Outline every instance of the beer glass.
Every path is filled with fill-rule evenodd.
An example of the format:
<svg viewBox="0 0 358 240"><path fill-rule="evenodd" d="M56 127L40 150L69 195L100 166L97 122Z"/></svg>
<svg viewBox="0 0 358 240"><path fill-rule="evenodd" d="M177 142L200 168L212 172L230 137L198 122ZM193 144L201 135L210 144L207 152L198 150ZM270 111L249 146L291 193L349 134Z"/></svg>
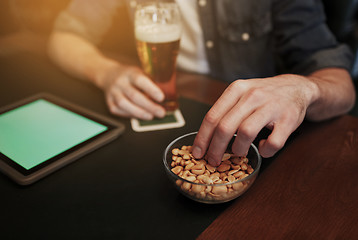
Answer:
<svg viewBox="0 0 358 240"><path fill-rule="evenodd" d="M179 49L181 30L180 13L175 1L167 1L163 2L157 1L138 4L136 8L134 23L137 49L138 55L144 72L163 91L165 95L165 99L163 103L164 108L168 111L173 111L178 108L176 85L176 61Z"/></svg>

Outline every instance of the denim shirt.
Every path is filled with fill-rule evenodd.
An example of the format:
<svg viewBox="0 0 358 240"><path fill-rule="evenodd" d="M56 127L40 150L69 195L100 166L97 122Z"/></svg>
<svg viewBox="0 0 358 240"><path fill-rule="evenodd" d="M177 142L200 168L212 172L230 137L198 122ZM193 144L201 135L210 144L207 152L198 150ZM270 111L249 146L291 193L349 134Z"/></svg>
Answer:
<svg viewBox="0 0 358 240"><path fill-rule="evenodd" d="M346 45L339 44L326 25L323 7L320 0L197 0L201 23L203 30L207 56L210 67L210 75L215 78L230 82L240 79L268 77L283 73L293 73L305 75L326 67L337 67L350 70L353 58L352 54ZM122 1L118 0L73 0L69 6L58 18L55 26L58 30L74 32L97 44L101 42L102 38L110 28L118 7L125 5L132 14L137 1L133 0Z"/></svg>

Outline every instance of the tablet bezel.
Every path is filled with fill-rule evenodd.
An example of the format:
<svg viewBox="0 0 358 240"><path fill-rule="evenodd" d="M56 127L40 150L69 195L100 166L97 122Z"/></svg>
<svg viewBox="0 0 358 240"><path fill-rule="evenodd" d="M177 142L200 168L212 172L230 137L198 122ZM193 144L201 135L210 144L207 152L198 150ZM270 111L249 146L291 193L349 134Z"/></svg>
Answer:
<svg viewBox="0 0 358 240"><path fill-rule="evenodd" d="M114 139L124 132L125 126L119 122L94 112L78 105L71 103L53 95L46 93L42 93L22 100L7 106L0 108L0 115L40 99L43 99L51 103L61 107L77 114L107 127L107 129L99 134L84 141L57 155L28 170L18 164L0 152L0 171L12 179L19 184L26 185L33 183L53 172L74 161L80 157L92 151Z"/></svg>

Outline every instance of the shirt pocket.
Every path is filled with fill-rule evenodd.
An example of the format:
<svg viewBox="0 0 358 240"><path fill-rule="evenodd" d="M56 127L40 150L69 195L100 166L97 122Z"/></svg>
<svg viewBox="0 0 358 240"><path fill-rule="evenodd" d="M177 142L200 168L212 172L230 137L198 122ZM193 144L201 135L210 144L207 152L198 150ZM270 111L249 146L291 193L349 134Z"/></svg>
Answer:
<svg viewBox="0 0 358 240"><path fill-rule="evenodd" d="M266 0L221 0L219 1L215 1L217 14L216 14L218 25L217 24L219 36L224 40L237 43L247 43L263 37L269 34L272 30L272 23L270 7L272 1Z"/></svg>

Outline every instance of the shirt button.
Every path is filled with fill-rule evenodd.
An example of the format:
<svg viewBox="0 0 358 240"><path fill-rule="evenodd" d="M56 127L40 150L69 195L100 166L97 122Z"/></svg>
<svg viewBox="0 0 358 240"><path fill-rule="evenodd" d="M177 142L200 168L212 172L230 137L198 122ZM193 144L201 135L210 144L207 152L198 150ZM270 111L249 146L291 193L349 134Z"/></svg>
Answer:
<svg viewBox="0 0 358 240"><path fill-rule="evenodd" d="M204 7L205 7L207 2L205 1L207 0L199 0L199 6Z"/></svg>
<svg viewBox="0 0 358 240"><path fill-rule="evenodd" d="M246 32L241 35L243 41L247 41L251 38L250 37L249 33L246 33Z"/></svg>
<svg viewBox="0 0 358 240"><path fill-rule="evenodd" d="M214 44L214 42L210 40L206 41L206 47L209 48L213 48Z"/></svg>

